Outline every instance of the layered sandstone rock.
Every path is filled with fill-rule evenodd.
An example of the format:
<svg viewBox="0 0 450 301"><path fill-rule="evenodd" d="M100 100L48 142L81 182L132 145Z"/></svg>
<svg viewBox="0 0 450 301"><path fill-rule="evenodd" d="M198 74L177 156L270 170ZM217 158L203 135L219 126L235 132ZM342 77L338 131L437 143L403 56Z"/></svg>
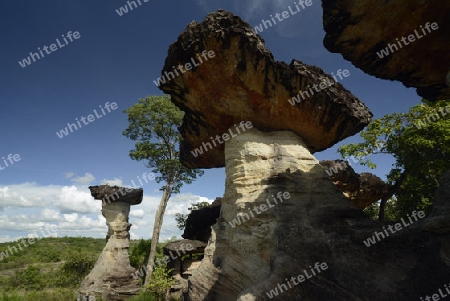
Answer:
<svg viewBox="0 0 450 301"><path fill-rule="evenodd" d="M450 99L450 41L448 37L450 30L450 1L395 0L391 1L379 0L322 0L323 14L323 22L326 33L324 44L329 51L341 53L344 57L366 73L383 79L398 80L408 87L416 87L418 95L431 100ZM382 58L377 53L384 49L388 51ZM430 26L434 23L438 24L433 26L436 30Z"/></svg>
<svg viewBox="0 0 450 301"><path fill-rule="evenodd" d="M275 288L281 300L412 300L431 293L443 285L442 279L450 279L450 268L446 249L449 240L447 232L439 232L433 228L425 233L423 220L409 224L402 231L368 246L366 239L392 224L373 222L345 199L344 195L335 187L323 168L311 153L331 146L340 140L361 130L373 116L363 104L340 85L335 84L294 105L290 104L288 100L310 85L331 78L319 69L294 61L289 65L275 61L261 39L248 24L229 13L220 11L209 15L200 25L193 21L170 48L163 74L203 53L215 52L215 56L180 74L160 86L163 91L172 95L173 102L186 113L180 131L185 139L181 148L181 159L187 166L202 168L226 166L227 179L220 216L213 228L202 262L189 279L188 301L209 300L268 300L273 298ZM213 138L231 130L235 133L220 143L214 144ZM313 276L311 268L318 265L327 267ZM242 122L252 124L238 133L236 129ZM295 284L291 277L298 279L302 274L307 281ZM201 152L191 151L212 144ZM433 270L432 278L426 274Z"/></svg>
<svg viewBox="0 0 450 301"><path fill-rule="evenodd" d="M372 115L365 105L320 68L306 65L294 59L289 65L283 62L275 61L270 51L265 47L263 39L255 33L250 25L228 12L218 11L207 16L202 23L192 22L170 47L162 72L166 76L178 66L195 61L197 66L183 73L178 71L179 75L159 86L162 90L172 96L172 101L186 113L180 131L185 140L181 143L181 159L184 164L191 167L223 167L225 163L223 153L224 144L211 138L225 134L233 135L243 130L240 126L242 121L251 121L253 126L262 130L290 130L300 135L312 152L326 149L341 140L356 133L370 122ZM300 93L323 82L333 84L318 92L311 93L310 97L300 101L293 106L289 101ZM191 152L201 148L204 154L195 155ZM214 52L214 57L206 56L210 51ZM201 65L198 57L203 58Z"/></svg>
<svg viewBox="0 0 450 301"><path fill-rule="evenodd" d="M139 293L140 288L139 281L132 276L137 270L130 266L129 253L129 240L130 236L129 231L131 225L128 221L130 206L142 203L143 189L130 189L122 187L104 185L89 187L92 196L98 200L102 200L102 214L106 219L106 223L108 227L107 242L94 267L90 273L83 281L79 290L80 297L93 296L101 296L103 300L125 300Z"/></svg>
<svg viewBox="0 0 450 301"><path fill-rule="evenodd" d="M175 280L175 284L171 288L166 299L171 300L183 301L187 299L184 298L188 291L188 277L191 276L193 271L197 269L203 256L204 250L207 243L197 240L184 239L170 243L163 248L163 252L168 261L167 268L171 271L170 274Z"/></svg>
<svg viewBox="0 0 450 301"><path fill-rule="evenodd" d="M389 193L389 186L376 175L369 173L363 173L359 174L355 172L348 162L343 160L324 160L319 163L325 168L327 173L331 178L333 182L343 193L349 200L354 205L359 209L363 209L367 207L381 199Z"/></svg>
<svg viewBox="0 0 450 301"><path fill-rule="evenodd" d="M205 258L190 279L189 292L190 300L270 300L268 293L277 288L280 300L409 300L416 299L443 285L442 281L450 276L450 264L446 250L449 242L448 233L423 232L424 220L415 221L397 233L368 247L362 242L392 223L375 223L368 219L362 212L351 205L333 184L321 165L310 153L301 138L291 131L267 132L250 130L228 142L225 148L227 181L220 218L213 227L212 236L205 253ZM280 292L280 287L288 285L286 280L307 273L311 276L310 268L318 262L327 264L328 268L300 284L289 283L293 286ZM285 192L289 192L289 198L281 197ZM424 274L433 270L433 277Z"/></svg>

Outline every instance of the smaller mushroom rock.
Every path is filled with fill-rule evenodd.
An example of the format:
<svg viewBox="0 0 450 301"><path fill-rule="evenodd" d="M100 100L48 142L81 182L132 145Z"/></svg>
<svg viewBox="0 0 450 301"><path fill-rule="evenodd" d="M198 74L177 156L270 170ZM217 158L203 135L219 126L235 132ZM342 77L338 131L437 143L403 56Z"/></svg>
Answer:
<svg viewBox="0 0 450 301"><path fill-rule="evenodd" d="M79 292L81 297L92 296L99 294L106 300L124 300L123 297L137 294L140 290L139 279L133 277L136 270L130 265L129 254L129 240L130 236L129 231L131 225L128 221L130 206L140 204L143 197L143 189L129 189L129 188L105 185L99 186L90 186L91 194L96 200L102 200L102 213L105 218L108 229L106 245L98 259L94 267L89 274L82 282Z"/></svg>

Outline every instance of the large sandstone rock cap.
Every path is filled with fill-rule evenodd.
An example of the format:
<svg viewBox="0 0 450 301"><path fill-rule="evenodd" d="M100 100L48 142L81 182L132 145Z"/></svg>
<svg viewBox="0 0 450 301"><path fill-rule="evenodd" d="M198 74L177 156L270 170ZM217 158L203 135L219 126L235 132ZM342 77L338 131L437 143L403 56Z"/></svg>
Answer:
<svg viewBox="0 0 450 301"><path fill-rule="evenodd" d="M143 189L141 188L136 189L132 188L128 188L115 186L103 185L97 186L89 186L90 192L91 190L91 195L94 199L98 200L102 200L105 202L120 202L127 203L131 205L136 205L141 203L143 198Z"/></svg>
<svg viewBox="0 0 450 301"><path fill-rule="evenodd" d="M200 154L194 155L197 148L205 147L205 143L213 144L213 138L232 131L236 134L236 126L243 122L251 122L252 126L264 131L290 130L301 136L311 152L323 150L330 147L339 141L360 131L370 122L372 114L364 104L320 68L306 65L295 59L289 64L276 61L270 51L265 47L263 39L255 33L250 25L231 13L220 10L208 15L202 23L192 22L174 43L170 46L162 73L167 79L159 88L172 96L172 101L186 113L180 131L185 140L181 143L181 161L187 166L197 168L223 167L225 163L223 150L224 144L218 144ZM322 82L333 84L292 105L288 100ZM185 67L183 73L176 67L181 65ZM191 70L187 70L186 63L190 63Z"/></svg>
<svg viewBox="0 0 450 301"><path fill-rule="evenodd" d="M324 44L329 51L342 53L343 57L365 72L378 78L401 81L406 87L416 87L418 95L430 100L449 99L450 95L450 1L394 0L390 1L380 0L322 0L323 12L323 22L326 33ZM381 58L376 54L383 49L388 50L390 54ZM432 23L437 23L437 30L431 27Z"/></svg>

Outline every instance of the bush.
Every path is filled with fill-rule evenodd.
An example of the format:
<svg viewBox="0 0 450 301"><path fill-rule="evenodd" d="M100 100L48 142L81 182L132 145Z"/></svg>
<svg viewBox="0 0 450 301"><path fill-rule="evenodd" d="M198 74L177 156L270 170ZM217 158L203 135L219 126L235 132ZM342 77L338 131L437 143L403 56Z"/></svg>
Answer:
<svg viewBox="0 0 450 301"><path fill-rule="evenodd" d="M170 271L165 268L167 267L155 267L153 271L152 276L146 289L150 292L154 293L158 301L165 301L165 296L168 290L176 281L169 275Z"/></svg>
<svg viewBox="0 0 450 301"><path fill-rule="evenodd" d="M16 289L35 290L39 290L45 286L44 279L41 277L39 268L34 266L29 266L27 269L17 272L7 280L8 286Z"/></svg>
<svg viewBox="0 0 450 301"><path fill-rule="evenodd" d="M65 262L61 270L56 273L57 275L56 285L60 287L72 287L80 285L82 281L92 269L94 266L97 259L92 256L87 255L89 254L77 253Z"/></svg>
<svg viewBox="0 0 450 301"><path fill-rule="evenodd" d="M147 240L141 239L130 251L130 262L131 266L137 269L139 269L144 265L146 264L150 251L151 243L151 239Z"/></svg>

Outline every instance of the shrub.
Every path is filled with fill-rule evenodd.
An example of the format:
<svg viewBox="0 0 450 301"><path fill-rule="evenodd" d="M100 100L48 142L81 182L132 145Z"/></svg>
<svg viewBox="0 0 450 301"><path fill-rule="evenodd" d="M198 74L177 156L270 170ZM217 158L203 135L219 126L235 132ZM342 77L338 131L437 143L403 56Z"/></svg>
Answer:
<svg viewBox="0 0 450 301"><path fill-rule="evenodd" d="M168 290L176 281L169 275L170 271L165 268L167 267L155 267L151 278L147 287L147 291L154 293L158 301L165 301L165 296Z"/></svg>

